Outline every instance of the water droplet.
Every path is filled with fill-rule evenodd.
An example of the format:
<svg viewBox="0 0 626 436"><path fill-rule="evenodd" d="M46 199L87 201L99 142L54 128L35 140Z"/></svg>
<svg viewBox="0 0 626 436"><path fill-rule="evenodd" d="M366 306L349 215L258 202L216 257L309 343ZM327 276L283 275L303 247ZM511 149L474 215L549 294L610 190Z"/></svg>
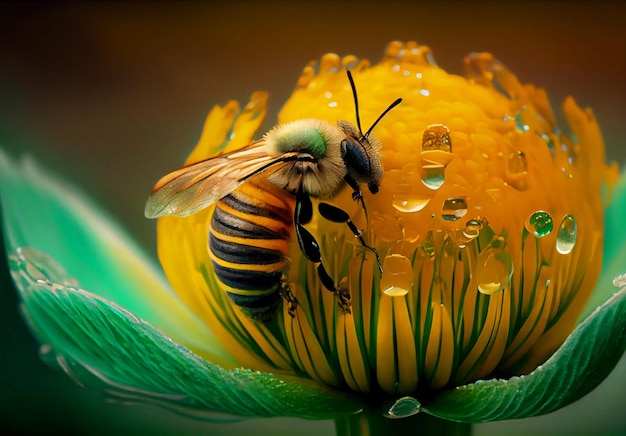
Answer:
<svg viewBox="0 0 626 436"><path fill-rule="evenodd" d="M530 233L539 238L548 235L553 229L553 220L550 214L544 211L536 211L526 220L525 225L526 228Z"/></svg>
<svg viewBox="0 0 626 436"><path fill-rule="evenodd" d="M525 154L521 150L516 152L511 152L508 157L508 170L505 174L505 181L510 185L518 190L522 191L528 189L527 182L527 162Z"/></svg>
<svg viewBox="0 0 626 436"><path fill-rule="evenodd" d="M451 141L448 127L442 124L434 124L427 127L423 134L422 141L422 150L420 154L421 162L421 178L424 185L430 189L435 190L439 189L445 181L445 168L453 157Z"/></svg>
<svg viewBox="0 0 626 436"><path fill-rule="evenodd" d="M411 263L406 256L398 254L393 254L385 257L383 265L383 272L380 283L381 288L384 293L389 296L405 296L410 290L413 283L413 271Z"/></svg>
<svg viewBox="0 0 626 436"><path fill-rule="evenodd" d="M421 198L417 197L412 194L394 194L393 197L392 204L394 208L401 212L411 213L420 211L427 205L431 198Z"/></svg>
<svg viewBox="0 0 626 436"><path fill-rule="evenodd" d="M492 87L505 96L510 99L514 97L511 93L513 90L510 83L512 74L508 71L504 65L495 59L490 53L472 53L465 58L465 62L467 77L483 85Z"/></svg>
<svg viewBox="0 0 626 436"><path fill-rule="evenodd" d="M338 71L341 63L339 55L332 53L325 53L320 59L318 66L320 73L332 73Z"/></svg>
<svg viewBox="0 0 626 436"><path fill-rule="evenodd" d="M419 90L419 94L421 94L423 96L429 96L430 94L429 90L424 89L420 89L422 90Z"/></svg>
<svg viewBox="0 0 626 436"><path fill-rule="evenodd" d="M443 185L445 181L445 166L432 167L424 167L424 174L422 180L423 184L430 189L435 190L439 189Z"/></svg>
<svg viewBox="0 0 626 436"><path fill-rule="evenodd" d="M530 130L530 127L526 124L524 123L521 112L518 112L515 117L516 125L519 130L525 132Z"/></svg>
<svg viewBox="0 0 626 436"><path fill-rule="evenodd" d="M10 259L15 262L15 267L11 271L21 271L20 279L28 278L31 283L35 283L58 284L67 287L79 287L79 283L75 278L71 277L57 261L46 253L29 246L17 247L15 254Z"/></svg>
<svg viewBox="0 0 626 436"><path fill-rule="evenodd" d="M49 366L54 367L58 367L57 356L52 346L49 344L43 343L45 344L40 345L39 350L39 356L42 361Z"/></svg>
<svg viewBox="0 0 626 436"><path fill-rule="evenodd" d="M443 124L432 124L427 127L423 134L422 141L422 151L433 150L440 150L448 152L451 152L451 142L449 128Z"/></svg>
<svg viewBox="0 0 626 436"><path fill-rule="evenodd" d="M527 166L525 153L520 151L510 153L508 162L509 166L509 171L514 174L522 173L527 171Z"/></svg>
<svg viewBox="0 0 626 436"><path fill-rule="evenodd" d="M626 286L626 274L621 274L613 279L612 283L615 287L619 287L620 288Z"/></svg>
<svg viewBox="0 0 626 436"><path fill-rule="evenodd" d="M568 254L572 251L574 247L576 242L577 232L577 225L576 220L574 216L567 214L563 219L559 227L557 235L556 244L556 248L559 253L564 254Z"/></svg>
<svg viewBox="0 0 626 436"><path fill-rule="evenodd" d="M420 176L422 183L428 188L432 190L437 190L445 183L445 169L447 165L453 157L452 153L436 150L432 150L430 151L423 151L420 156L422 160Z"/></svg>
<svg viewBox="0 0 626 436"><path fill-rule="evenodd" d="M465 198L449 198L444 201L442 208L442 219L449 221L455 221L461 218L466 215L467 211L467 204Z"/></svg>
<svg viewBox="0 0 626 436"><path fill-rule="evenodd" d="M500 240L497 245L493 243L480 253L477 259L476 273L476 280L479 292L489 295L502 291L510 282L514 269L510 254L500 247Z"/></svg>
<svg viewBox="0 0 626 436"><path fill-rule="evenodd" d="M423 253L426 257L433 258L435 254L435 245L433 241L433 234L432 230L428 232L426 237L423 242L422 241L421 248Z"/></svg>
<svg viewBox="0 0 626 436"><path fill-rule="evenodd" d="M463 235L470 240L472 240L479 236L480 230L482 229L484 220L483 218L477 218L470 220L466 223L466 227L463 231Z"/></svg>
<svg viewBox="0 0 626 436"><path fill-rule="evenodd" d="M389 418L404 418L415 415L421 411L421 403L417 399L407 396L399 399L392 405L388 411L386 416Z"/></svg>

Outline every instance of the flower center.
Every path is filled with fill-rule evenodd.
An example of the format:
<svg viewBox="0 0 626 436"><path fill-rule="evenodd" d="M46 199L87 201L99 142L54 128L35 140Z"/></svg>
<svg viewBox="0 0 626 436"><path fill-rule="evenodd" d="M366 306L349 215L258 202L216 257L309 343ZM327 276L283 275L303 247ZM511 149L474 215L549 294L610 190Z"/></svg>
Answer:
<svg viewBox="0 0 626 436"><path fill-rule="evenodd" d="M376 195L363 191L367 215L347 187L326 201L346 211L369 245L380 253L384 273L379 274L376 258L344 223L331 222L315 214L306 227L319 244L322 261L329 276L352 296L348 314L321 282L317 264L306 259L291 234L286 278L298 304L292 317L287 303L269 324L255 323L231 305L216 281L206 247L206 233L213 209L200 212L187 221L167 218L158 223L161 260L173 285L217 333L243 365L262 370L291 371L336 386L364 392L382 390L392 393L409 393L419 389L441 389L497 373L516 374L528 372L544 361L570 333L600 271L603 204L600 190L610 184L617 172L604 166L603 145L595 119L568 98L563 107L574 136L568 137L557 127L544 91L520 84L516 77L488 54L474 54L466 59L468 78L450 75L434 65L429 48L412 44L391 43L383 60L374 67L353 57L323 56L317 71L307 66L296 90L279 115L281 123L311 117L332 122L354 120L354 102L343 68L350 66L357 85L364 124L374 119L389 102L401 96L404 101L378 124L372 133L380 139L384 176ZM265 107L261 104L246 108L232 130L250 131L251 113ZM211 129L199 146L207 147ZM223 137L215 134L214 144L222 144Z"/></svg>

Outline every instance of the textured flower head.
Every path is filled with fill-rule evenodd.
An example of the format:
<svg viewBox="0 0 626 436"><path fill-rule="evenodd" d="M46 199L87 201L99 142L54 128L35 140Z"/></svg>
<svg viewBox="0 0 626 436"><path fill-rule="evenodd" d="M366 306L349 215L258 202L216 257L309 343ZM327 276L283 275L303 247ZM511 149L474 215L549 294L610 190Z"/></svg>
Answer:
<svg viewBox="0 0 626 436"><path fill-rule="evenodd" d="M252 321L230 303L214 274L207 239L213 207L189 217L161 217L158 228L159 256L170 282L183 299L204 319L236 360L246 367L304 375L335 387L403 394L460 385L495 373L514 374L529 373L548 358L569 335L599 275L602 262L603 195L616 178L616 169L605 166L603 140L591 112L581 110L570 97L563 108L573 134L565 134L557 125L544 90L523 84L490 54L472 54L466 58L467 78L449 74L435 65L429 48L412 43L391 43L382 62L371 67L367 61L330 54L304 69L297 87L279 115L279 123L308 118L355 121L355 105L345 70L349 67L357 85L361 119L366 129L389 103L400 96L404 102L385 116L372 133L381 140L384 175L378 194L364 193L367 215L347 187L327 201L345 210L381 258L382 275L372 250L366 250L346 225L331 222L316 214L307 226L321 246L322 261L331 277L351 294L351 306L348 314L319 280L315 263L306 260L292 234L286 276L298 303L294 317L288 316L289 304L284 304L282 313L268 325ZM199 144L186 163L191 163L239 148L251 141L265 108L265 94L257 94L238 117L233 106L211 112ZM285 202L293 204L293 197L284 191Z"/></svg>

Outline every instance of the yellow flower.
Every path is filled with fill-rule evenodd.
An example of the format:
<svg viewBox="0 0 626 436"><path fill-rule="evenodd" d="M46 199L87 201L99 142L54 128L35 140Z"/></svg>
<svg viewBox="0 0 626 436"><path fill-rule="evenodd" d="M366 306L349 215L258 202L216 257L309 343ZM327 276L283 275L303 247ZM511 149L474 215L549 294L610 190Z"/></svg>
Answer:
<svg viewBox="0 0 626 436"><path fill-rule="evenodd" d="M378 194L363 193L368 216L347 187L327 201L347 211L369 244L381 254L383 271L380 275L373 252L364 249L346 225L329 222L316 214L306 227L320 243L323 262L334 281L346 287L351 297L350 313L341 310L334 294L322 287L314 265L303 256L293 236L289 242L288 279L298 304L292 318L287 303L269 324L252 321L230 302L216 280L206 240L214 206L187 217L165 217L158 220L158 253L168 279L180 296L207 324L234 360L205 356L227 367L239 366L283 374L304 375L329 385L361 392L409 393L459 385L495 374L526 374L545 361L570 334L597 280L602 263L603 201L617 177L617 168L606 166L602 136L590 110L581 110L571 97L562 106L572 134L558 128L545 91L522 83L490 54L472 54L466 58L467 77L452 75L437 67L427 46L391 43L383 60L372 67L367 61L330 54L304 69L296 89L279 114L279 123L306 118L355 121L354 101L345 70L350 69L357 85L361 120L368 127L396 97L404 100L373 129L382 144L384 175ZM265 115L266 93L255 93L241 114L235 101L211 110L200 141L186 163L192 163L250 144Z"/></svg>

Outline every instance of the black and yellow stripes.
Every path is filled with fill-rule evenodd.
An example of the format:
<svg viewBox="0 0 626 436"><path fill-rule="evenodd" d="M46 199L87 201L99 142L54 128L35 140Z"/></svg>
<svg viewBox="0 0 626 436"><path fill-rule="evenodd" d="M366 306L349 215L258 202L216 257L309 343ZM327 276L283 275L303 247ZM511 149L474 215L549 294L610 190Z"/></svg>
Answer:
<svg viewBox="0 0 626 436"><path fill-rule="evenodd" d="M279 308L281 296L279 290L288 251L288 241L293 224L293 200L285 191L262 178L255 178L217 202L212 219L209 234L209 249L217 278L231 300L253 319L264 321L270 320Z"/></svg>

